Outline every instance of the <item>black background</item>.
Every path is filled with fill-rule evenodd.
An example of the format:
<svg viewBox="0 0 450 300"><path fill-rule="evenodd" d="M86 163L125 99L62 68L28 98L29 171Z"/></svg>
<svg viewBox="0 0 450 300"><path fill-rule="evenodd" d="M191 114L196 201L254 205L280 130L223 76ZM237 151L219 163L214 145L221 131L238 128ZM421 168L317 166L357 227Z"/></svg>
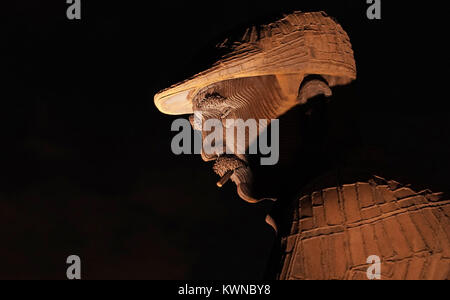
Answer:
<svg viewBox="0 0 450 300"><path fill-rule="evenodd" d="M0 220L0 279L66 279L66 257L75 254L82 258L83 279L262 279L274 238L264 219L270 207L265 204L251 206L238 199L232 184L219 191L211 167L196 156L174 156L170 150L172 117L160 114L152 103L155 93L206 68L213 58L214 46L231 31L297 10L308 11L323 10L337 19L348 33L353 43L358 70L358 80L348 87L336 91L331 111L337 119L341 113L337 99L349 96L354 103L350 125L358 135L358 153L364 153L364 159L376 162L374 172L422 188L449 192L446 173L450 166L448 137L450 112L445 105L448 86L436 83L447 75L434 70L445 70L448 58L438 53L446 49L443 20L434 15L440 8L411 3L392 6L392 1L383 1L382 21L369 21L366 16L367 4L364 0L342 1L201 2L141 1L82 1L82 21L71 21L66 18L67 3L60 1L11 1L2 5L1 50L0 66L3 74L1 93Z"/></svg>

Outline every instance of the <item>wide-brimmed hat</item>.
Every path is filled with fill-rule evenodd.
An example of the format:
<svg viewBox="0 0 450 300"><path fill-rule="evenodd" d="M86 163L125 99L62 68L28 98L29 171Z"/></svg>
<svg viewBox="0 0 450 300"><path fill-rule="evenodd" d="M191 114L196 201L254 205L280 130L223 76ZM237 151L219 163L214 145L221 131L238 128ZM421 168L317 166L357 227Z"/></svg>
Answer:
<svg viewBox="0 0 450 300"><path fill-rule="evenodd" d="M306 75L320 75L324 77L330 86L345 85L356 79L356 68L354 55L348 35L339 24L324 12L312 12L308 13L294 12L278 21L270 24L248 29L242 39L232 43L228 54L224 56L209 69L196 75L190 79L175 85L155 95L154 101L159 110L165 114L174 115L193 114L193 106L192 101L200 90L210 85L223 81L256 76L301 74Z"/></svg>

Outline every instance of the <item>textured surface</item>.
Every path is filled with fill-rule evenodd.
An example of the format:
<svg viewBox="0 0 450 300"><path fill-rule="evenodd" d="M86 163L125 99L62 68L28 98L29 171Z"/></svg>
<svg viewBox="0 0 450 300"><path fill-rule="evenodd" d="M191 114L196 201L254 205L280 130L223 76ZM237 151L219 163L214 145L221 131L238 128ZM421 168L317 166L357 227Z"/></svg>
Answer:
<svg viewBox="0 0 450 300"><path fill-rule="evenodd" d="M367 280L367 258L373 255L379 256L382 261L381 271L382 279L409 280L431 279L436 280L449 279L450 261L450 201L441 200L441 195L426 191L418 193L393 181L387 181L376 176L374 180L364 183L359 183L326 189L304 196L297 200L298 209L294 209L294 214L291 235L283 239L284 263L280 279L287 280L305 279L320 280L338 279L355 280Z"/></svg>

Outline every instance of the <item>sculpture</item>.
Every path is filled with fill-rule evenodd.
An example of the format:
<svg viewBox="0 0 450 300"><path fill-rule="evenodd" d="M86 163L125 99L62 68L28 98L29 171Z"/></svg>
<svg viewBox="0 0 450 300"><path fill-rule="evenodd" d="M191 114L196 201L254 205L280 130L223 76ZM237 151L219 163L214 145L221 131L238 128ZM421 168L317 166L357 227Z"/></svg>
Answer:
<svg viewBox="0 0 450 300"><path fill-rule="evenodd" d="M303 197L292 206L292 230L283 237L284 257L279 279L362 279L363 270L367 268L366 255L379 255L383 261L384 278L401 278L417 279L422 277L446 279L450 264L449 201L438 201L439 195L428 192L416 193L407 187L377 177L369 182L329 188ZM185 81L155 95L155 104L161 112L172 115L194 114L199 111L203 113L201 121L191 117L193 127L202 131L201 123L209 119L225 120L230 119L276 119L296 106L306 104L308 100L320 95L331 97L331 87L348 84L357 78L356 65L349 37L339 24L323 12L302 13L294 12L278 21L264 26L250 28L239 41L232 43L228 40L219 46L230 51L211 68ZM247 202L254 203L267 199L255 197L252 187L252 174L245 155L211 155L202 153L203 161L215 161L214 171L222 178L217 185L222 186L230 179L236 184L239 196ZM268 216L266 222L278 231L276 222ZM246 139L241 146L247 148L253 140ZM404 245L397 244L389 239L405 241ZM382 235L386 244L380 245L373 242L382 240ZM416 266L408 272L409 264ZM373 245L369 252L367 244ZM424 222L432 223L429 228ZM338 248L345 253L337 253Z"/></svg>

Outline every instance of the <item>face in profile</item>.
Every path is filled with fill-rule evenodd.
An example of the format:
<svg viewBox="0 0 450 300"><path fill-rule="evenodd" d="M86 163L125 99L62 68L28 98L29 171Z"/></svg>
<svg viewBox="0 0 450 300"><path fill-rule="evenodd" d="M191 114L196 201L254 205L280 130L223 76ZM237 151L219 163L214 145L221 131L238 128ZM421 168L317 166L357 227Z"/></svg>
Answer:
<svg viewBox="0 0 450 300"><path fill-rule="evenodd" d="M270 125L274 127L275 121L296 106L304 104L310 99L318 95L331 96L331 87L348 84L356 78L356 67L349 38L341 26L323 12L304 13L295 12L273 23L248 29L242 38L227 47L228 53L209 69L187 80L159 93L155 97L155 103L162 112L173 115L191 114L191 123L195 129L202 132L203 148L202 157L205 162L215 161L214 171L222 178L218 185L223 185L229 179L236 183L240 197L249 202L259 202L252 192L253 177L249 165L249 153L253 154L253 146L266 128ZM215 127L221 127L223 131L217 131ZM233 121L242 123L236 125Z"/></svg>

